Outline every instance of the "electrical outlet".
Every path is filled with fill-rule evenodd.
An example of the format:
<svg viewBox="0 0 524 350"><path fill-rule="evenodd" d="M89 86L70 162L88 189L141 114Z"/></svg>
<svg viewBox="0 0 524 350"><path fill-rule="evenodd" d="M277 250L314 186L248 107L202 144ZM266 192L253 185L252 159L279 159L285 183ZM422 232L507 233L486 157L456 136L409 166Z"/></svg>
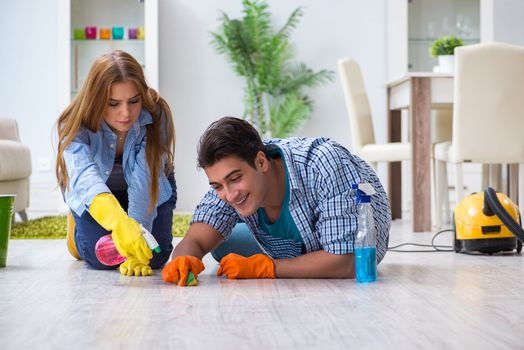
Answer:
<svg viewBox="0 0 524 350"><path fill-rule="evenodd" d="M51 169L51 162L49 158L45 157L40 157L38 160L38 168L40 172L49 172Z"/></svg>

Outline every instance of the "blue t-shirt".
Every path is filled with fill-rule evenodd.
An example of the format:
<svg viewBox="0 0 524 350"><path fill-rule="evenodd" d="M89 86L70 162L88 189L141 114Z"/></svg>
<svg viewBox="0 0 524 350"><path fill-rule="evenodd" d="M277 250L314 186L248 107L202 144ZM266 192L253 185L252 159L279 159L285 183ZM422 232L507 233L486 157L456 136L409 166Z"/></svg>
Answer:
<svg viewBox="0 0 524 350"><path fill-rule="evenodd" d="M285 196L283 200L281 210L277 219L272 225L270 222L264 208L259 208L257 211L259 222L262 230L267 233L275 237L290 239L292 239L298 242L303 243L302 237L291 215L289 208L289 198L290 196L289 179L288 171L285 162L284 156L280 148L275 148L269 152L269 157L275 158L277 155L283 158L284 164L286 185L285 192Z"/></svg>

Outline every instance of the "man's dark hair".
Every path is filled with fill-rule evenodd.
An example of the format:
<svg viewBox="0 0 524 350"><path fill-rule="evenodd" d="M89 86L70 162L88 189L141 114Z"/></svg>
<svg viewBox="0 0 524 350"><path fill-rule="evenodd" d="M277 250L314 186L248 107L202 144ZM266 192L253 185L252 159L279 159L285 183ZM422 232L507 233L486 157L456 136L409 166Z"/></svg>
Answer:
<svg viewBox="0 0 524 350"><path fill-rule="evenodd" d="M210 125L201 137L197 151L198 157L197 161L200 168L206 168L213 165L218 161L229 156L235 156L247 162L250 166L255 167L255 158L259 151L266 153L265 146L262 142L261 138L256 129L248 121L233 117L223 117Z"/></svg>

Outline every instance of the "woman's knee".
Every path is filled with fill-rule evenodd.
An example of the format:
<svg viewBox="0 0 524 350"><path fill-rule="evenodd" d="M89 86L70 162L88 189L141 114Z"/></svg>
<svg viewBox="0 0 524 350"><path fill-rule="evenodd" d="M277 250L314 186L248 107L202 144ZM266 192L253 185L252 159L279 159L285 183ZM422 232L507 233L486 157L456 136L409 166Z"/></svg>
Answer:
<svg viewBox="0 0 524 350"><path fill-rule="evenodd" d="M169 246L165 248L160 247L162 249L160 253L153 253L153 257L150 262L149 266L153 269L158 269L163 267L169 259L173 249L173 247L171 243Z"/></svg>
<svg viewBox="0 0 524 350"><path fill-rule="evenodd" d="M161 251L160 253L153 253L153 257L150 262L150 267L154 269L160 268L168 261L173 250L172 240L173 240L172 232L173 220L173 210L175 206L175 200L171 199L166 202L157 208L157 216L153 223L152 232L151 232L159 244Z"/></svg>
<svg viewBox="0 0 524 350"><path fill-rule="evenodd" d="M85 261L93 268L97 270L111 270L116 269L119 265L113 266L108 266L101 263L96 256L95 247L90 241L76 240L76 244L80 257Z"/></svg>
<svg viewBox="0 0 524 350"><path fill-rule="evenodd" d="M118 268L120 266L118 265L113 266L109 266L102 264L96 257L93 259L86 260L86 261L90 266L91 267L97 270L114 270Z"/></svg>
<svg viewBox="0 0 524 350"><path fill-rule="evenodd" d="M74 214L75 225L74 240L79 256L95 269L100 270L109 270L114 269L118 266L106 266L99 261L96 255L95 249L97 241L103 236L110 234L92 218L86 210L81 217Z"/></svg>

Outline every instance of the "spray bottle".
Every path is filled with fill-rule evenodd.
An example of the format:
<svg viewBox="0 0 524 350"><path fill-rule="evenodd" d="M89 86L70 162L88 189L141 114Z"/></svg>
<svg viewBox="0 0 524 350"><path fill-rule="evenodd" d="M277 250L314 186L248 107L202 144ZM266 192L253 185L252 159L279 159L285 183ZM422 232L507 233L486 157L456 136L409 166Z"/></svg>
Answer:
<svg viewBox="0 0 524 350"><path fill-rule="evenodd" d="M355 186L357 191L358 229L355 245L356 280L360 283L363 283L376 281L377 277L376 244L376 233L373 216L373 212L371 204L371 197L375 192L374 188L368 183L363 183Z"/></svg>
<svg viewBox="0 0 524 350"><path fill-rule="evenodd" d="M115 266L120 264L126 260L126 257L121 256L116 248L113 240L111 234L104 235L97 242L95 246L95 254L98 260L103 264L107 266ZM141 232L149 248L157 254L161 252L161 250L157 241L151 233L141 225ZM196 286L198 283L192 272L189 272L186 284L188 286Z"/></svg>
<svg viewBox="0 0 524 350"><path fill-rule="evenodd" d="M120 264L127 259L120 255L115 245L111 233L101 237L97 242L95 246L95 254L99 261L103 264L107 266L115 266ZM152 234L142 226L140 226L142 235L147 243L149 248L156 253L160 253L161 250L158 243Z"/></svg>
<svg viewBox="0 0 524 350"><path fill-rule="evenodd" d="M119 253L112 238L110 233L99 238L95 246L95 254L98 260L103 264L107 266L115 266L124 262L127 259ZM148 247L157 254L160 253L160 246L153 235L140 224L140 229ZM187 279L186 286L195 286L199 283L193 274L190 270Z"/></svg>

